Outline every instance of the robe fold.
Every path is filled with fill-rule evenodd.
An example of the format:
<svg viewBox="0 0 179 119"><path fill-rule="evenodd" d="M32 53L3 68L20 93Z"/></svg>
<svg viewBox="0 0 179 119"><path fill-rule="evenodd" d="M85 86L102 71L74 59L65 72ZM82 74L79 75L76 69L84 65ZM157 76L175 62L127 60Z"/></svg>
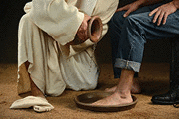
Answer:
<svg viewBox="0 0 179 119"><path fill-rule="evenodd" d="M77 45L69 45L68 42L74 40L76 34L84 18L84 12L91 16L98 16L102 19L103 27L103 31L102 35L104 36L108 29L107 23L111 18L117 8L118 0L96 0L94 7L90 7L93 9L85 9L85 6L80 12L81 3L86 0L34 0L25 5L24 9L26 13L21 19L19 24L18 39L18 93L24 93L30 91L30 84L29 73L32 80L43 93L47 95L56 96L60 95L65 89L65 88L69 88L75 90L86 90L93 89L96 87L99 74L99 70L94 56L95 44L88 39L84 43ZM27 60L30 64L28 70L26 70L25 63Z"/></svg>

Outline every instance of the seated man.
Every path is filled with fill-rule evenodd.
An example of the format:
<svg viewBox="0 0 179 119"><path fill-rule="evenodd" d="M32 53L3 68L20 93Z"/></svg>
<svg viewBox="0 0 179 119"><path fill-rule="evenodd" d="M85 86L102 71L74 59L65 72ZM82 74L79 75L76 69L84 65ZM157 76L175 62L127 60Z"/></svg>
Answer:
<svg viewBox="0 0 179 119"><path fill-rule="evenodd" d="M118 0L59 0L34 0L31 2L26 4L25 9L26 14L21 18L19 26L18 43L18 94L25 93L31 91L32 95L23 99L17 100L12 104L11 108L27 108L33 106L33 110L40 112L44 111L48 111L54 108L45 98L45 95L55 96L59 96L67 88L75 90L86 90L93 89L96 87L99 74L99 70L94 57L95 44L88 39L87 34L87 23L91 16L98 16L102 19L103 29L102 36L104 36L108 29L107 23L115 12L118 4ZM74 45L71 43L74 39L76 35L83 41L83 43Z"/></svg>
<svg viewBox="0 0 179 119"><path fill-rule="evenodd" d="M158 0L138 0L121 8L119 8L111 20L110 25L111 42L114 50L113 50L115 61L114 67L118 70L122 70L120 75L118 84L116 88L114 93L110 96L98 101L92 104L97 105L114 105L130 103L133 101L131 95L131 90L134 74L135 72L139 72L142 60L143 55L144 45L146 43L146 39L160 39L168 37L174 37L179 35L179 9L179 0L168 1ZM179 97L178 92L175 98Z"/></svg>

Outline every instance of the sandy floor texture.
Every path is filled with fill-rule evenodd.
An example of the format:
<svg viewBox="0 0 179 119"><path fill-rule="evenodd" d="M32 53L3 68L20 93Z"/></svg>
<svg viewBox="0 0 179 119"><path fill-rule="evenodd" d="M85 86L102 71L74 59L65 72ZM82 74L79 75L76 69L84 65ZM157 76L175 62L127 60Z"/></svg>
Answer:
<svg viewBox="0 0 179 119"><path fill-rule="evenodd" d="M100 64L101 74L100 72L99 83L97 89L89 91L78 91L80 92L70 90L66 90L61 96L57 97L47 97L48 101L55 107L52 111L44 113L37 113L30 109L16 109L18 110L9 109L10 105L16 100L28 95L20 95L22 96L17 95L16 85L17 69L17 64L2 64L1 62L0 67L0 119L5 119L9 118L16 119L22 119L31 118L36 119L40 118L47 119L101 119L179 119L179 108L175 108L171 105L155 105L151 103L151 96L157 94L162 93L167 91L169 87L169 63L143 63L141 69L138 80L139 80L142 90L142 94L134 94L138 98L138 102L135 108L126 111L105 113L103 112L95 112L82 109L77 107L74 101L74 96L87 92L103 91L106 87L111 87L117 84L117 80L113 79L113 75L112 68L111 64Z"/></svg>

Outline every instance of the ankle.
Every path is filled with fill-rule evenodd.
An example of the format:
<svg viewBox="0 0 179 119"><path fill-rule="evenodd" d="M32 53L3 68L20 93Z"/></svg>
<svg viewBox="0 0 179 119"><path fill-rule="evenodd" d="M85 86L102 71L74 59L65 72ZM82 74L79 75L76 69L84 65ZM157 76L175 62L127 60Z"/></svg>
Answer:
<svg viewBox="0 0 179 119"><path fill-rule="evenodd" d="M31 93L32 96L41 97L45 98L43 97L45 97L43 93L41 91L37 90L32 90Z"/></svg>
<svg viewBox="0 0 179 119"><path fill-rule="evenodd" d="M122 98L126 98L130 96L131 96L131 91L129 90L116 90L116 92L114 92Z"/></svg>
<svg viewBox="0 0 179 119"><path fill-rule="evenodd" d="M128 86L123 87L121 86L117 86L116 91L117 92L121 94L127 94L131 93L131 88L127 87Z"/></svg>

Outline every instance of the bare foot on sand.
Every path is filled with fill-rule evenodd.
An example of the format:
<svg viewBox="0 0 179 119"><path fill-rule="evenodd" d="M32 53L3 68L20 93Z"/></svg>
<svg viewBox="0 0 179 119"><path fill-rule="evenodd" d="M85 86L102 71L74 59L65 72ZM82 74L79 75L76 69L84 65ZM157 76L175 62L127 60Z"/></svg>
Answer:
<svg viewBox="0 0 179 119"><path fill-rule="evenodd" d="M108 106L118 105L123 104L127 104L133 102L133 100L130 94L130 93L126 95L121 94L116 92L117 93L113 93L112 95L100 100L93 103L91 104L93 105Z"/></svg>

